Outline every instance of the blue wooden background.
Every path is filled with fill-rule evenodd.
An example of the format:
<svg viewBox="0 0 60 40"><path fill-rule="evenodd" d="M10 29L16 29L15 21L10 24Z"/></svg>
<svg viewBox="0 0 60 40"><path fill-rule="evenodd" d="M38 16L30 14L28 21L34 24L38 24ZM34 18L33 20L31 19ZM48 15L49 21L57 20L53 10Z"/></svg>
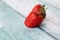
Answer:
<svg viewBox="0 0 60 40"><path fill-rule="evenodd" d="M25 20L24 16L26 16L26 14L23 14L21 13L19 14L19 12L14 10L16 10L11 7L7 4L5 2L2 1L0 1L0 40L60 40L60 9L53 7L50 5L41 1L41 4L44 4L47 5L48 8L46 12L47 12L47 15L46 18L44 21L40 26L41 26L41 28L28 28L24 25L24 20ZM22 15L21 14L22 14Z"/></svg>

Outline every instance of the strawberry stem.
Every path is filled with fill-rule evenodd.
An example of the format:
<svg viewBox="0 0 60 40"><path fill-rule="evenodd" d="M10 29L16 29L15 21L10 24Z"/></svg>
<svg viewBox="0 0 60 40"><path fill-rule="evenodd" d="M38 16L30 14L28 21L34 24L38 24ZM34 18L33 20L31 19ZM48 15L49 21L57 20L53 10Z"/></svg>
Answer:
<svg viewBox="0 0 60 40"><path fill-rule="evenodd" d="M45 5L43 5L40 10L41 10L41 13L39 14L44 14L45 12L45 8L44 10Z"/></svg>
<svg viewBox="0 0 60 40"><path fill-rule="evenodd" d="M43 5L43 9L45 6L46 5Z"/></svg>

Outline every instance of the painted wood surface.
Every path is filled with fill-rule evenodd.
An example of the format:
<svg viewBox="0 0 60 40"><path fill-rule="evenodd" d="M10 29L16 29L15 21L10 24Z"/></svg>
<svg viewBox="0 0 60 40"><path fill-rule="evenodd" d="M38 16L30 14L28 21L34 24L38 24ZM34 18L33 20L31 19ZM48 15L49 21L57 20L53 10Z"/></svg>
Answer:
<svg viewBox="0 0 60 40"><path fill-rule="evenodd" d="M34 1L32 2L32 1L29 1L26 3L26 1L19 1L22 2L23 4L22 4L23 6L20 7L18 2L18 6L16 2L11 1L11 3L13 3L14 5L14 6L6 1L3 0L3 1L0 1L0 40L60 40L60 15L59 15L60 10L56 8L50 6L48 4L41 2L41 3L39 1L35 1L35 3L31 5L31 7L30 8L32 8L32 6L34 6L36 4L40 3L40 4L44 4L47 5L48 8L50 9L47 9L46 13L47 12L47 15L46 18L43 23L42 23L41 28L32 28L32 29L26 28L26 26L24 25L24 20L26 19L24 17L26 17L28 15L28 12L27 11L30 11L31 9L28 8L27 11L25 12L26 9L28 4L27 4L28 2L32 2L33 3ZM27 6L23 7L24 5L23 4L25 4ZM25 2L25 3L23 3L23 2ZM21 9L23 10L21 11ZM19 8L21 8L19 9ZM15 4L14 4L15 3ZM26 4L25 4L26 3ZM30 3L29 3L30 4ZM17 6L16 5L17 5ZM18 7L19 6L19 7ZM26 7L26 8L25 8ZM24 11L24 12L23 12ZM25 12L25 13L24 12ZM23 14L22 13L23 13ZM27 14L26 14L27 13ZM22 15L21 15L22 14Z"/></svg>

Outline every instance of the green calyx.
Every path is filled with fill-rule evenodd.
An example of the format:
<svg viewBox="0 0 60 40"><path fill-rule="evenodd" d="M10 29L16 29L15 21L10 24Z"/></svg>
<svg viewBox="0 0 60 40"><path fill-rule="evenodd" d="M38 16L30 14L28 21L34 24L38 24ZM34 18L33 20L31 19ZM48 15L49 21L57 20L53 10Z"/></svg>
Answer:
<svg viewBox="0 0 60 40"><path fill-rule="evenodd" d="M44 10L45 5L43 5L40 10L41 10L40 14L44 14L45 12L45 8Z"/></svg>

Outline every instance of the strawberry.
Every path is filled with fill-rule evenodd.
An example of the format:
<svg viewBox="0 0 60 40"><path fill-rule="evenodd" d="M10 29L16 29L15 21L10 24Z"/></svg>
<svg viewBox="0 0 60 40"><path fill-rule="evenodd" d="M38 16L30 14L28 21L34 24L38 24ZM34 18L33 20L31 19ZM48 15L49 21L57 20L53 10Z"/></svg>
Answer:
<svg viewBox="0 0 60 40"><path fill-rule="evenodd" d="M25 23L26 26L30 28L33 28L40 25L44 19L46 15L44 7L44 5L42 6L38 4L38 5L35 6L26 18L24 23Z"/></svg>
<svg viewBox="0 0 60 40"><path fill-rule="evenodd" d="M25 21L25 25L30 28L34 28L36 26L40 25L42 23L43 19L43 17L35 12L30 12L30 13L27 17Z"/></svg>
<svg viewBox="0 0 60 40"><path fill-rule="evenodd" d="M37 14L41 14L43 17L44 19L46 17L46 13L44 8L45 6L44 4L43 6L39 4L35 6L32 10L32 11L37 12L39 13Z"/></svg>

